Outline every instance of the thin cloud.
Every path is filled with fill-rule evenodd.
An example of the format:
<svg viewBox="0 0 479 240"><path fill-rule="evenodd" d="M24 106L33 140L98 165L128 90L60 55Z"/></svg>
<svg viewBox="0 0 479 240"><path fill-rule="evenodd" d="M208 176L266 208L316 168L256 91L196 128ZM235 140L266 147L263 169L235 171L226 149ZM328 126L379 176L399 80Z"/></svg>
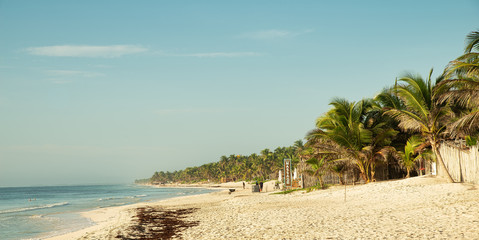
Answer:
<svg viewBox="0 0 479 240"><path fill-rule="evenodd" d="M212 113L216 113L224 111L220 109L196 108L185 108L183 109L163 109L157 110L154 112L160 115L169 115L188 114L195 114Z"/></svg>
<svg viewBox="0 0 479 240"><path fill-rule="evenodd" d="M252 52L213 52L209 53L203 53L183 54L179 54L175 56L179 56L194 57L204 58L208 58L227 57L231 57L229 58L236 57L244 57L261 56L261 54L260 53Z"/></svg>
<svg viewBox="0 0 479 240"><path fill-rule="evenodd" d="M167 53L163 51L159 52L154 53L161 56L174 57L187 57L208 58L219 58L224 57L228 58L243 57L249 57L262 56L263 54L256 52L213 52L193 53Z"/></svg>
<svg viewBox="0 0 479 240"><path fill-rule="evenodd" d="M104 74L93 72L80 71L70 70L49 70L45 72L51 76L66 77L70 77L74 76L85 77L89 78L94 77L104 76Z"/></svg>
<svg viewBox="0 0 479 240"><path fill-rule="evenodd" d="M73 82L72 80L58 79L49 79L50 82L56 84L68 84Z"/></svg>
<svg viewBox="0 0 479 240"><path fill-rule="evenodd" d="M98 57L109 58L120 57L124 55L131 54L139 53L147 51L148 49L140 46L128 45L112 45L102 46L80 45L60 45L56 46L32 47L24 50L33 55L45 56L62 57Z"/></svg>
<svg viewBox="0 0 479 240"><path fill-rule="evenodd" d="M47 70L43 72L49 76L49 81L56 84L65 84L73 82L80 79L91 78L100 77L105 75L101 73L84 71L70 70Z"/></svg>
<svg viewBox="0 0 479 240"><path fill-rule="evenodd" d="M261 40L275 39L279 39L290 38L309 33L313 32L312 28L307 30L301 31L290 31L284 30L272 29L270 30L264 30L252 32L245 33L239 36L242 38Z"/></svg>

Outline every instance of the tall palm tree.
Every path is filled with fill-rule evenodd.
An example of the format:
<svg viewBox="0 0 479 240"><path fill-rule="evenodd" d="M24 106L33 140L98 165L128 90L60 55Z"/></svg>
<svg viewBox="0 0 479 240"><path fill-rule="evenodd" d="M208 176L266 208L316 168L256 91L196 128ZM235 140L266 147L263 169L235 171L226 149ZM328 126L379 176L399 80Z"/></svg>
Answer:
<svg viewBox="0 0 479 240"><path fill-rule="evenodd" d="M325 114L317 119L316 124L317 128L309 132L306 137L308 140L308 145L312 145L327 153L332 153L339 158L335 160L342 160L347 159L353 161L358 168L364 181L368 182L368 160L361 152L363 148L371 143L372 139L372 132L364 127L363 121L365 113L369 105L369 101L364 100L357 102L350 102L344 99L336 98L330 104L334 107Z"/></svg>
<svg viewBox="0 0 479 240"><path fill-rule="evenodd" d="M377 102L373 101L372 104L373 107L368 111L366 113L364 122L366 128L372 132L372 137L371 142L368 146L364 147L362 151L366 156L368 160L368 164L370 171L371 175L370 180L375 181L375 168L378 161L386 161L390 152L395 151L395 149L390 146L393 139L399 132L394 129L391 125L391 120L382 113L384 113L383 108L379 107Z"/></svg>
<svg viewBox="0 0 479 240"><path fill-rule="evenodd" d="M350 102L344 99L337 98L332 101L333 108L317 120L316 124L317 128L307 134L308 145L314 145L326 153L332 153L339 160L343 160L347 159L353 162L360 171L360 175L365 182L374 181L375 166L379 155L377 153L390 144L391 140L398 132L387 125L379 108L374 107L374 103L371 99L367 99L357 102Z"/></svg>
<svg viewBox="0 0 479 240"><path fill-rule="evenodd" d="M406 109L390 109L384 113L396 119L399 123L399 127L404 130L413 133L420 133L425 140L431 147L439 162L441 168L445 170L446 176L449 181L454 182L448 171L438 150L439 142L446 127L445 122L451 115L451 109L446 105L438 105L433 99L433 90L434 86L431 81L431 76L433 71L432 68L426 81L421 77L417 75L407 74L399 80L403 84L398 84L396 90L399 98L404 102Z"/></svg>

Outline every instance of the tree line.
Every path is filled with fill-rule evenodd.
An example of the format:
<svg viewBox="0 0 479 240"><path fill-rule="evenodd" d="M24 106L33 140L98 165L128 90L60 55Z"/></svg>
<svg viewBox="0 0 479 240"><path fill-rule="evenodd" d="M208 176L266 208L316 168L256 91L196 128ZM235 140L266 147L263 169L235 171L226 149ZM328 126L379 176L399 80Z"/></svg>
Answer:
<svg viewBox="0 0 479 240"><path fill-rule="evenodd" d="M283 168L283 159L287 158L292 159L293 163L298 163L298 153L304 148L302 140L297 140L293 146L285 147L279 147L272 151L269 149L264 149L258 154L254 153L250 155L237 155L221 156L219 161L202 165L197 167L189 167L183 170L171 172L165 171L154 172L153 176L147 181L160 183L177 182L187 183L198 182L219 182L222 178L236 181L257 180L264 180L277 178L278 171Z"/></svg>

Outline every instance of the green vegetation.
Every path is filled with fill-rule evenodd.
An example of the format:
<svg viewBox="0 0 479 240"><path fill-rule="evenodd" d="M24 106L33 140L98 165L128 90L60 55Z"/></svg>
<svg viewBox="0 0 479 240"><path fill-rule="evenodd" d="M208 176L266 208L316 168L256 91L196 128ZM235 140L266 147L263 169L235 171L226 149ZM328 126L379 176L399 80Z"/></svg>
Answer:
<svg viewBox="0 0 479 240"><path fill-rule="evenodd" d="M477 145L477 139L473 137L469 136L467 136L465 137L466 145L468 146L472 146Z"/></svg>
<svg viewBox="0 0 479 240"><path fill-rule="evenodd" d="M282 195L289 194L293 192L305 190L303 189L289 189L291 190L287 190L273 193L271 194L277 194Z"/></svg>
<svg viewBox="0 0 479 240"><path fill-rule="evenodd" d="M414 157L417 153L416 148L422 144L423 142L420 136L415 135L415 136L410 137L406 144L404 148L404 152L399 151L400 161L401 164L406 168L407 172L406 178L410 178L410 170L414 168L415 164L419 159L421 155L418 155Z"/></svg>
<svg viewBox="0 0 479 240"><path fill-rule="evenodd" d="M426 80L417 75L408 74L400 79L403 83L395 88L399 97L406 105L406 109L390 109L384 113L396 119L399 123L399 127L404 131L414 133L420 133L423 138L431 147L442 169L447 169L440 154L438 149L439 145L439 141L444 139L447 122L450 121L452 114L449 104L440 104L434 99L435 87L431 80L431 76L433 71L432 68ZM449 181L454 182L448 171L446 171ZM440 76L435 82L441 82L443 76Z"/></svg>
<svg viewBox="0 0 479 240"><path fill-rule="evenodd" d="M283 191L272 193L273 194L277 194L282 195L289 194L293 192L300 191L304 191L307 193L317 190L322 190L326 189L330 187L330 185L326 184L321 185L319 184L314 186L306 188L291 189Z"/></svg>
<svg viewBox="0 0 479 240"><path fill-rule="evenodd" d="M329 104L334 107L325 114L317 119L316 124L317 128L309 132L307 136L309 146L317 149L324 154L331 154L335 157L330 161L337 161L346 160L352 162L360 172L360 175L365 182L374 181L374 176L376 163L380 151L385 151L393 138L398 132L386 123L384 116L380 113L376 103L371 99L365 99L358 102L350 102L344 99L335 99Z"/></svg>
<svg viewBox="0 0 479 240"><path fill-rule="evenodd" d="M139 179L135 180L135 184L146 184L150 183L151 179L149 178L145 179Z"/></svg>
<svg viewBox="0 0 479 240"><path fill-rule="evenodd" d="M316 190L322 190L326 189L330 187L330 185L326 184L322 185L321 187L321 185L317 185L303 189L304 190L308 193Z"/></svg>
<svg viewBox="0 0 479 240"><path fill-rule="evenodd" d="M264 181L268 179L278 179L277 172L283 168L283 159L288 158L292 159L293 164L297 164L299 160L299 156L298 151L302 145L302 141L297 141L294 146L286 147L279 147L272 151L268 149L262 150L260 156L254 153L250 155L232 155L219 157L221 161L202 165L198 167L190 167L180 171L168 172L155 172L149 181L162 183L171 182L208 182L206 181L219 182L223 178L235 181L246 181L253 180Z"/></svg>
<svg viewBox="0 0 479 240"><path fill-rule="evenodd" d="M185 182L218 181L222 178L234 180L257 180L276 179L278 170L282 169L283 159L288 158L292 159L293 167L298 167L302 173L306 173L317 178L320 185L312 188L324 188L323 175L332 172L342 179L345 171L353 168L365 182L375 181L376 166L384 163L393 164L404 169L409 177L412 171L418 168L418 162L437 161L442 169L446 169L448 179L452 182L452 178L448 172L438 148L441 141L461 140L469 146L476 145L479 134L479 31L474 31L467 36L464 54L449 63L440 76L433 81L431 68L427 79L415 74L408 73L402 76L391 86L385 88L377 96L357 101L349 101L343 98L335 98L330 103L331 109L316 119L316 128L307 133L306 138L307 142L297 141L293 146L277 148L272 152L268 149L261 150L260 156L254 153L248 156L233 155L220 157L220 161L173 172L157 172L151 177L150 182ZM285 194L293 191L280 192Z"/></svg>
<svg viewBox="0 0 479 240"><path fill-rule="evenodd" d="M313 168L310 170L306 170L306 173L310 174L308 175L316 176L318 179L320 186L323 187L323 185L324 185L322 176L326 173L327 167L326 162L327 164L327 159L326 161L324 155L322 158L318 160L317 158L311 158L305 162L310 165Z"/></svg>

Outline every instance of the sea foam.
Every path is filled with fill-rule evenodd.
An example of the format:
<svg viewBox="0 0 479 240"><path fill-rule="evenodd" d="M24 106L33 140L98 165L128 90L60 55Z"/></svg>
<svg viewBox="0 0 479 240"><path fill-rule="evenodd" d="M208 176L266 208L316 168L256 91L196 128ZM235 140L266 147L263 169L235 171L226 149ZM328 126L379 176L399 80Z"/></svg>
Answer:
<svg viewBox="0 0 479 240"><path fill-rule="evenodd" d="M50 208L67 205L70 203L66 202L62 202L60 203L56 203L44 205L29 207L21 208L9 209L0 211L0 214L12 213L29 211L41 209Z"/></svg>

